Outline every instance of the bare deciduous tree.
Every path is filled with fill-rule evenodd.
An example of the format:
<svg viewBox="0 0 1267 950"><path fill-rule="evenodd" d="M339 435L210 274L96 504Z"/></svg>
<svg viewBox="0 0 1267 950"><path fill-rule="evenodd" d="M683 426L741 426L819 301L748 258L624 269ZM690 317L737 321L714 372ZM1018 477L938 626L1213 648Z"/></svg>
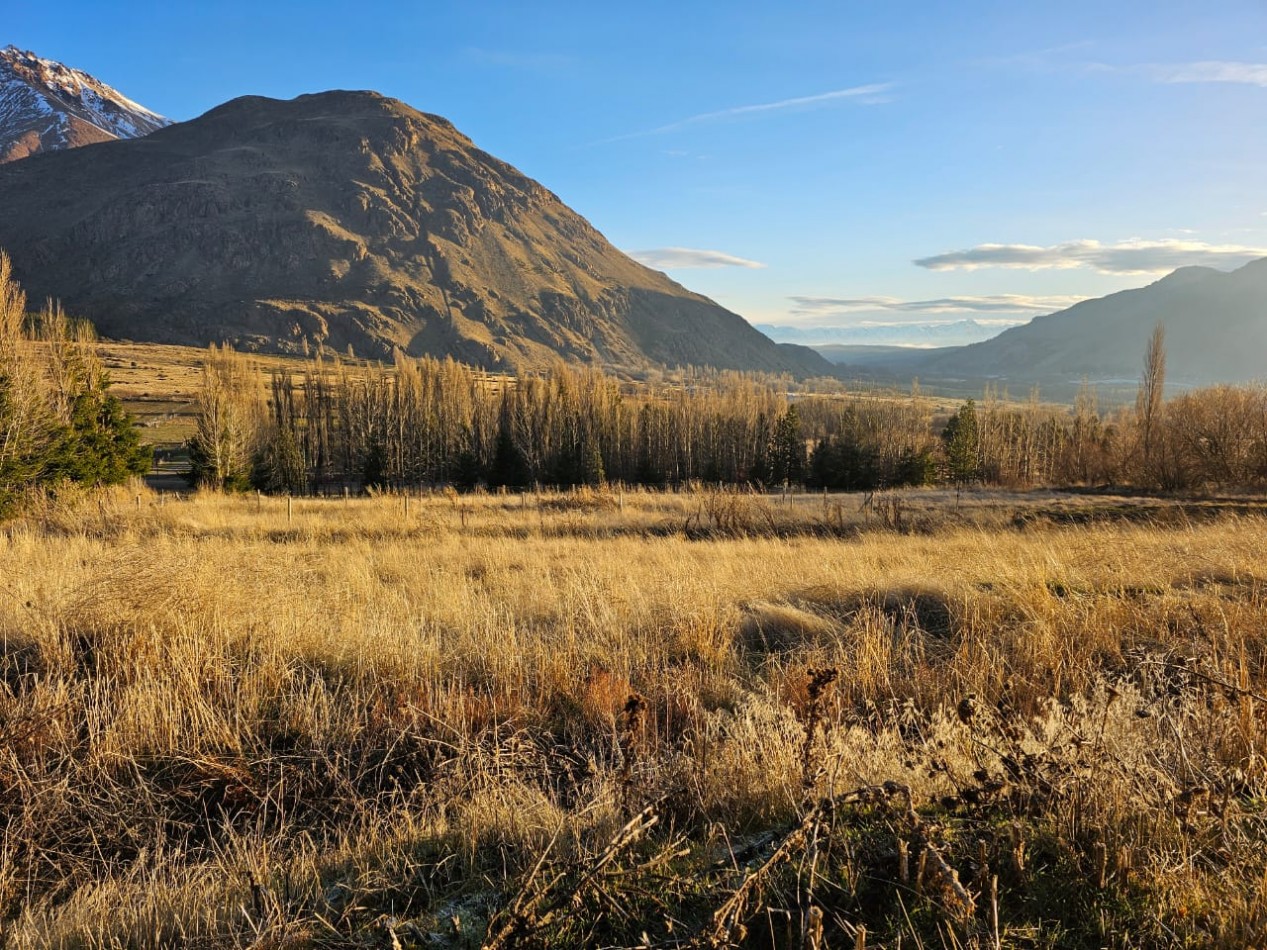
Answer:
<svg viewBox="0 0 1267 950"><path fill-rule="evenodd" d="M208 351L198 398L197 428L190 444L197 474L204 484L222 488L245 488L248 482L253 453L263 420L260 403L259 378L243 357L227 346L213 346Z"/></svg>
<svg viewBox="0 0 1267 950"><path fill-rule="evenodd" d="M1142 374L1136 402L1136 418L1139 431L1142 468L1145 477L1153 479L1155 472L1158 431L1163 409L1166 360L1164 326L1160 323L1155 326L1147 346Z"/></svg>

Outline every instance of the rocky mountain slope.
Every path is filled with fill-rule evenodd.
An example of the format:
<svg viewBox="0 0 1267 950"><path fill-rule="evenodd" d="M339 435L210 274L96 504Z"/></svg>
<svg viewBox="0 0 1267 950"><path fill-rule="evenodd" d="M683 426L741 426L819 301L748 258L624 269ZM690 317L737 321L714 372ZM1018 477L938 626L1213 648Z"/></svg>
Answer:
<svg viewBox="0 0 1267 950"><path fill-rule="evenodd" d="M989 377L1025 382L1052 380L1075 381L1084 376L1093 380L1138 379L1148 338L1157 322L1166 327L1168 379L1174 382L1236 382L1267 378L1267 262L1265 258L1228 273L1202 267L1185 267L1146 287L1090 300L1007 331L990 340L941 353L931 352L907 368L924 376Z"/></svg>
<svg viewBox="0 0 1267 950"><path fill-rule="evenodd" d="M57 62L39 58L33 53L10 46L0 50L0 163L12 161L38 153L72 148L93 143L142 136L170 124L169 120L139 105L90 75Z"/></svg>
<svg viewBox="0 0 1267 950"><path fill-rule="evenodd" d="M805 374L828 373L831 365L806 348L777 346L736 315L628 258L545 188L477 147L445 120L374 93L338 91L282 101L248 96L147 136L0 166L0 234L31 299L54 293L109 337L191 344L226 340L244 348L300 353L319 344L365 356L388 356L395 347L411 354L448 355L487 368L534 367L563 358L623 368L688 364Z"/></svg>

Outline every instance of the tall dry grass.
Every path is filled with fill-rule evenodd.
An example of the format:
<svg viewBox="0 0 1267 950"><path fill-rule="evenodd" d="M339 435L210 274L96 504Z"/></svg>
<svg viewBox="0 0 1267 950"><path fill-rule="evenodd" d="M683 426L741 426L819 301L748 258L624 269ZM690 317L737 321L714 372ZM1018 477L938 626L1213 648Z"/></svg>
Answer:
<svg viewBox="0 0 1267 950"><path fill-rule="evenodd" d="M34 512L0 531L0 922L11 947L207 945L594 946L822 945L915 945L1244 947L1264 938L1264 651L1263 517L1171 508L1148 513L1121 502L1001 499L956 507L953 495L905 495L904 533L853 498L781 500L644 493L411 498L291 501L204 495L185 500L121 490Z"/></svg>

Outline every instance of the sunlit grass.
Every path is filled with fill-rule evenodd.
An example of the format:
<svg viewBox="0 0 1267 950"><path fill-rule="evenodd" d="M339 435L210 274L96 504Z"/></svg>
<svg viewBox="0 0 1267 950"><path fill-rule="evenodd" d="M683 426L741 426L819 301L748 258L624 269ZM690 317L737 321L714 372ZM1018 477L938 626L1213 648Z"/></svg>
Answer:
<svg viewBox="0 0 1267 950"><path fill-rule="evenodd" d="M477 945L543 853L577 901L565 926L537 894L533 922L522 922L521 946L637 941L676 945L707 933L712 914L743 880L726 855L751 845L758 866L815 800L890 781L908 789L920 821L881 801L839 805L810 901L836 941L864 922L875 940L936 940L939 931L965 944L989 932L988 879L973 869L981 847L1001 882L1002 945L1151 946L1175 933L1195 945L1245 946L1263 926L1263 736L1260 701L1267 644L1261 540L1267 519L1158 512L1155 524L1123 521L1122 505L1093 500L1066 504L1107 519L1063 528L1044 518L1014 521L1016 500L910 493L902 533L861 505L862 497L777 499L636 492L315 500L198 495L188 500L123 489L34 513L0 531L0 907L10 945L307 944L379 940ZM595 891L584 870L631 815L655 802L660 823L621 855L622 876L604 883L640 909L624 920ZM816 881L803 863L765 878L747 913L752 940ZM955 913L933 879L913 879L922 850L940 854L958 871L977 904L969 919ZM807 692L810 669L837 671L817 704ZM1067 503L1044 495L1021 501L1034 515ZM895 846L911 849L907 881L899 881Z"/></svg>

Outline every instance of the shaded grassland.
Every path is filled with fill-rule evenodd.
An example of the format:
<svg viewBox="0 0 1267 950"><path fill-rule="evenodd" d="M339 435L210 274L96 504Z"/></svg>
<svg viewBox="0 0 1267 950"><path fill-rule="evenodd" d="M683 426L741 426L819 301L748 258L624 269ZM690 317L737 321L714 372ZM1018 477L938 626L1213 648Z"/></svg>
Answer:
<svg viewBox="0 0 1267 950"><path fill-rule="evenodd" d="M1267 918L1266 731L1267 582L1261 550L1267 522L1251 501L1183 506L1131 499L927 494L801 498L792 506L736 493L433 497L287 501L198 495L187 501L123 490L32 513L0 530L0 925L9 947L74 946L1238 947L1261 945Z"/></svg>

